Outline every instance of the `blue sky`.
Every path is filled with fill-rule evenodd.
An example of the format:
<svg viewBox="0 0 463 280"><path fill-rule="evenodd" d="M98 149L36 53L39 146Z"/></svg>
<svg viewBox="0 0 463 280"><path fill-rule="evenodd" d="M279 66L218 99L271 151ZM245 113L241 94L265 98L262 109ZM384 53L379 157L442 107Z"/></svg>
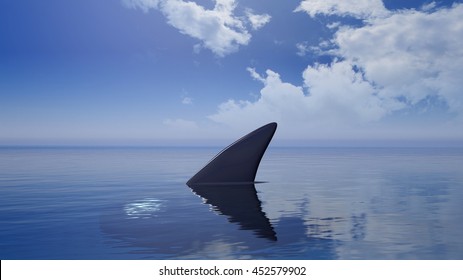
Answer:
<svg viewBox="0 0 463 280"><path fill-rule="evenodd" d="M463 70L463 4L459 1L379 1L290 0L286 1L242 0L122 0L106 1L96 0L62 1L2 0L0 4L0 145L105 145L177 145L225 143L267 122L276 121L280 124L276 138L277 143L305 145L333 143L421 143L460 144L463 139L463 79L459 78Z"/></svg>

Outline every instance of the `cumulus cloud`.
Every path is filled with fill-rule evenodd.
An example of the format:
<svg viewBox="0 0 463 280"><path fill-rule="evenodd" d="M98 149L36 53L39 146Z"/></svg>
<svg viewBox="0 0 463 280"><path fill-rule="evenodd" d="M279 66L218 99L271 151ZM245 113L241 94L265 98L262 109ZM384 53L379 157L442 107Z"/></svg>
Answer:
<svg viewBox="0 0 463 280"><path fill-rule="evenodd" d="M220 123L224 123L234 128L246 127L250 128L269 121L276 121L306 128L319 129L341 124L348 126L353 122L359 123L378 120L395 106L394 102L386 102L374 94L376 90L372 84L364 79L362 73L356 72L348 62L337 62L330 65L320 65L310 66L303 72L304 86L297 86L283 81L278 73L268 69L264 75L260 75L253 69L248 69L252 77L265 85L260 93L260 98L254 102L243 100L238 101L230 100L221 104L216 114L208 117L213 120ZM294 135L297 131L289 132Z"/></svg>
<svg viewBox="0 0 463 280"><path fill-rule="evenodd" d="M328 45L318 46L300 45L298 50L301 55L313 49L331 48L327 52L334 55L332 63L310 65L303 71L303 85L295 85L283 82L278 73L268 69L265 75L260 75L253 69L248 69L252 77L264 84L257 101L242 101L229 100L220 105L217 112L209 117L214 121L237 127L241 125L257 124L269 121L289 122L293 124L300 124L299 128L316 129L359 127L382 121L395 113L411 111L420 106L431 106L429 100L437 101L449 115L463 116L463 80L459 77L463 71L463 4L456 4L448 8L413 10L385 11L381 1L313 1L305 0L298 9L307 12L312 16L322 13L329 14L347 15L366 18L363 26L339 26ZM419 112L427 112L425 107Z"/></svg>
<svg viewBox="0 0 463 280"><path fill-rule="evenodd" d="M213 9L207 9L195 2L179 0L123 0L127 7L136 8L140 8L146 12L150 9L156 9L161 11L167 19L168 23L177 29L182 33L197 39L201 41L201 46L210 50L217 55L222 57L226 55L237 51L240 46L249 44L251 37L248 29L256 30L264 26L270 20L270 16L265 14L263 15L254 14L250 10L246 10L246 17L235 16L236 0L215 0L215 5ZM194 47L198 50L198 45Z"/></svg>
<svg viewBox="0 0 463 280"><path fill-rule="evenodd" d="M349 16L361 19L365 19L373 17L383 17L390 13L384 6L383 2L380 0L345 0L341 1L337 0L303 0L295 11L303 11L308 13L311 17L315 17L318 15L326 15Z"/></svg>
<svg viewBox="0 0 463 280"><path fill-rule="evenodd" d="M221 104L217 113L208 117L218 123L225 123L235 128L249 128L261 123L267 122L270 120L280 120L287 117L286 112L294 113L301 108L301 103L304 99L304 95L301 87L298 87L291 84L282 82L278 74L268 69L265 77L261 76L253 69L248 69L253 78L264 83L264 87L261 91L260 97L256 102L244 101L236 101L231 99ZM292 114L297 117L298 114ZM299 112L304 114L304 111Z"/></svg>
<svg viewBox="0 0 463 280"><path fill-rule="evenodd" d="M248 9L246 12L246 14L251 25L254 30L257 30L261 28L269 22L271 18L271 16L267 14L263 14L261 15L257 14L253 14L253 12L252 11Z"/></svg>
<svg viewBox="0 0 463 280"><path fill-rule="evenodd" d="M460 20L463 15L463 5L459 4L430 13L412 10L397 12L387 17L371 19L370 23L360 28L346 27L340 29L335 35L334 41L337 46L337 54L351 63L362 68L367 79L377 85L380 94L385 97L405 99L406 103L413 105L430 96L437 96L445 101L453 112L463 113L463 96L461 92L463 81L456 76L463 71L463 25Z"/></svg>

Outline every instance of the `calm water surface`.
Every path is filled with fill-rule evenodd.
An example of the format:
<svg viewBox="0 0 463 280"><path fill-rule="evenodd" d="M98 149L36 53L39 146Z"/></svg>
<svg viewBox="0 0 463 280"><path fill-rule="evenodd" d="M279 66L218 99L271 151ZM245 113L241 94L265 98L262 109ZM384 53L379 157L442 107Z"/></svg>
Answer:
<svg viewBox="0 0 463 280"><path fill-rule="evenodd" d="M463 148L278 148L270 147L263 159L256 179L265 183L224 188L220 186L200 189L190 189L184 183L220 150L216 148L0 148L0 259L463 259Z"/></svg>

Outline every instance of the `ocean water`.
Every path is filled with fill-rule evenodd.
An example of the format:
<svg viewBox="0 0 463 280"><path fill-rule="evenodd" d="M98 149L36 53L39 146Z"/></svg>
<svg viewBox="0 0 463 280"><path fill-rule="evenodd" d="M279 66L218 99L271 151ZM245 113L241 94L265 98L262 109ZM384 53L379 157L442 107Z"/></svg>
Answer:
<svg viewBox="0 0 463 280"><path fill-rule="evenodd" d="M270 146L263 158L256 179L264 183L229 187L217 186L193 190L184 183L218 152L218 148L0 148L0 259L7 259L463 259L463 148L280 148Z"/></svg>

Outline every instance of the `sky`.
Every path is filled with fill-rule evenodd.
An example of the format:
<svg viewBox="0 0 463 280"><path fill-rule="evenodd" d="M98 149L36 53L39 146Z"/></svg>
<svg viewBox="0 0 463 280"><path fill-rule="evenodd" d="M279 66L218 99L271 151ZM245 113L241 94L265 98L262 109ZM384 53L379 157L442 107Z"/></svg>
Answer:
<svg viewBox="0 0 463 280"><path fill-rule="evenodd" d="M272 1L264 0L89 0L71 1L49 0L1 0L0 5L0 145L196 145L225 144L266 123L276 121L279 125L274 142L284 145L463 145L463 29L463 1L299 0Z"/></svg>

